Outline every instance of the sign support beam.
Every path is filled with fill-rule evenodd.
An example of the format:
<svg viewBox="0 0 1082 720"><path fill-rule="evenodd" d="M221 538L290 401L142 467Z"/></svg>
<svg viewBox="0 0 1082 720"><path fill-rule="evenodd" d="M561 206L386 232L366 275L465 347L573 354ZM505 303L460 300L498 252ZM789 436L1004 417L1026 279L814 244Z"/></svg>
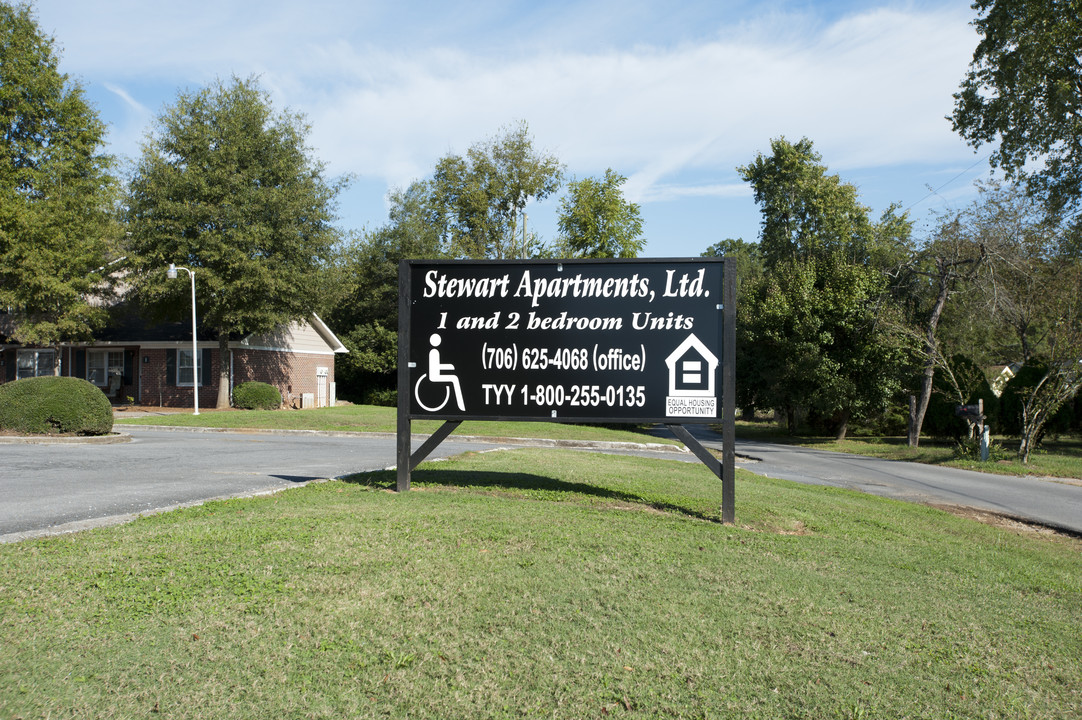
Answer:
<svg viewBox="0 0 1082 720"><path fill-rule="evenodd" d="M735 378L736 356L736 275L735 260L726 259L724 266L725 270L722 280L723 305L722 310L722 413L723 447L722 470L722 521L726 524L735 524L735 437L736 393Z"/></svg>
<svg viewBox="0 0 1082 720"><path fill-rule="evenodd" d="M726 524L733 524L735 520L735 454L732 464L720 461L691 434L684 425L668 424L666 426L687 448L693 452L700 461L717 477L722 481L722 521ZM729 444L725 443L722 456L727 458L730 454Z"/></svg>
<svg viewBox="0 0 1082 720"><path fill-rule="evenodd" d="M397 438L397 469L396 488L398 492L405 492L410 490L411 456L411 420L409 411L410 405L410 370L409 366L410 350L410 316L411 292L407 264L403 262L399 266L398 289L399 330L398 335L398 349Z"/></svg>
<svg viewBox="0 0 1082 720"><path fill-rule="evenodd" d="M461 425L461 421L447 421L422 444L420 448L410 456L409 463L409 471L410 473L434 451L442 441Z"/></svg>
<svg viewBox="0 0 1082 720"><path fill-rule="evenodd" d="M665 426L713 473L720 479L723 479L722 465L720 461L693 436L691 434L684 425L668 424Z"/></svg>

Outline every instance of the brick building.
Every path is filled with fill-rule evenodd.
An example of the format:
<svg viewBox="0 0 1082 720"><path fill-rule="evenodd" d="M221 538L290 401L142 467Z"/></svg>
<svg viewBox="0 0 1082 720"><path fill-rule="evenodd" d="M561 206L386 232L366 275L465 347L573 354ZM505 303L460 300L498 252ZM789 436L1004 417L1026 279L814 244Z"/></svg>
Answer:
<svg viewBox="0 0 1082 720"><path fill-rule="evenodd" d="M61 375L84 378L101 388L114 404L130 403L168 407L189 407L193 405L193 374L191 324L182 322L148 325L136 314L114 313L114 320L89 343L64 344L57 348L28 348L9 341L3 322L8 316L0 316L0 383L37 375L53 375L57 364ZM216 405L221 365L227 362L230 388L247 381L261 381L278 387L286 404L295 407L323 407L335 403L335 355L349 352L324 322L313 313L307 320L293 323L272 333L231 338L228 355L221 357L217 337L197 329L197 358L199 403L202 408Z"/></svg>

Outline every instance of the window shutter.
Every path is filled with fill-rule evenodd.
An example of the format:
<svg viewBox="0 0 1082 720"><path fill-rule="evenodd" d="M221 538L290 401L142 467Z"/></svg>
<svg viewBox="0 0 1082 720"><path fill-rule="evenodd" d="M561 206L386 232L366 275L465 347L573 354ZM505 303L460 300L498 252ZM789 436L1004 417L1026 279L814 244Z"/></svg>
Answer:
<svg viewBox="0 0 1082 720"><path fill-rule="evenodd" d="M199 362L200 364L200 379L202 386L212 386L213 375L211 371L212 349L206 348L200 352Z"/></svg>
<svg viewBox="0 0 1082 720"><path fill-rule="evenodd" d="M165 382L166 386L176 386L177 382L177 351L174 349L166 349L166 375Z"/></svg>
<svg viewBox="0 0 1082 720"><path fill-rule="evenodd" d="M86 360L87 349L74 349L73 372L75 377L86 379L87 375Z"/></svg>
<svg viewBox="0 0 1082 720"><path fill-rule="evenodd" d="M134 384L134 367L136 363L136 352L132 350L126 350L124 353L123 372L122 383L125 385L130 386Z"/></svg>
<svg viewBox="0 0 1082 720"><path fill-rule="evenodd" d="M6 381L14 381L16 377L17 363L15 350L5 354L5 371Z"/></svg>

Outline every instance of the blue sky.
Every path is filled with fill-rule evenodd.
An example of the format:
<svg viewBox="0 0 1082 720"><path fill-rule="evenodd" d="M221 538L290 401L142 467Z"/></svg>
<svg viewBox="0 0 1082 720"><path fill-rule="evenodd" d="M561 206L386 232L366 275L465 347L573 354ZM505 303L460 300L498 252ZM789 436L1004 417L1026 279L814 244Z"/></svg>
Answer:
<svg viewBox="0 0 1082 720"><path fill-rule="evenodd" d="M344 229L375 228L386 221L386 190L430 174L438 158L499 134L507 126L525 119L537 146L560 157L572 177L600 176L609 167L628 177L624 193L641 207L649 257L694 256L726 236L757 240L760 213L734 168L752 161L775 137L811 138L831 172L854 184L875 217L893 201L909 209L922 232L935 212L962 207L974 197L973 181L988 176L987 148L975 153L954 134L946 118L977 41L968 1L861 2L798 0L645 0L414 2L185 0L39 0L34 4L39 25L59 42L62 70L80 81L110 127L110 150L122 158L136 158L142 138L180 89L196 89L223 77L257 75L277 107L304 114L311 126L310 146L332 175L352 173L357 179L341 199L339 212ZM552 199L528 207L530 229L551 240L559 201Z"/></svg>

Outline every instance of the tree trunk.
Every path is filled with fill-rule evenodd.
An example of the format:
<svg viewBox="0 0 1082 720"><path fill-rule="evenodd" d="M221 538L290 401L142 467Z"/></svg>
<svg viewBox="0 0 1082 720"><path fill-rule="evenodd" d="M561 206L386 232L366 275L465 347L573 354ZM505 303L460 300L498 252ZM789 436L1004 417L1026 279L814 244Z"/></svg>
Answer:
<svg viewBox="0 0 1082 720"><path fill-rule="evenodd" d="M926 355L917 410L909 429L908 445L912 448L917 448L924 419L930 399L934 376L936 355L938 351L935 335L938 324L950 292L950 277L944 273L941 268L939 280L939 291L934 305L927 321L925 341L925 351Z"/></svg>
<svg viewBox="0 0 1082 720"><path fill-rule="evenodd" d="M1024 466L1028 463L1029 457L1046 419L1050 414L1046 415L1039 407L1035 408L1038 393L1047 378L1047 375L1031 392L1022 408L1022 417L1021 440L1019 450L1019 458Z"/></svg>
<svg viewBox="0 0 1082 720"><path fill-rule="evenodd" d="M836 431L836 441L841 441L845 439L847 432L848 422L851 415L851 410L847 409L842 412L842 413L838 427Z"/></svg>
<svg viewBox="0 0 1082 720"><path fill-rule="evenodd" d="M918 447L923 422L930 400L934 376L934 358L926 359L925 366L921 381L920 393L909 429L908 446L913 449Z"/></svg>
<svg viewBox="0 0 1082 720"><path fill-rule="evenodd" d="M907 426L907 440L911 443L915 441L919 441L919 438L915 438L916 419L917 411L917 399L915 395L909 395L909 408Z"/></svg>
<svg viewBox="0 0 1082 720"><path fill-rule="evenodd" d="M1029 428L1024 427L1022 432L1020 445L1018 453L1020 461L1024 465L1028 464L1029 457L1032 446L1032 438L1029 431Z"/></svg>
<svg viewBox="0 0 1082 720"><path fill-rule="evenodd" d="M219 350L218 394L217 397L216 408L220 410L231 408L230 377L230 361L229 340L228 333L220 331L218 340Z"/></svg>

